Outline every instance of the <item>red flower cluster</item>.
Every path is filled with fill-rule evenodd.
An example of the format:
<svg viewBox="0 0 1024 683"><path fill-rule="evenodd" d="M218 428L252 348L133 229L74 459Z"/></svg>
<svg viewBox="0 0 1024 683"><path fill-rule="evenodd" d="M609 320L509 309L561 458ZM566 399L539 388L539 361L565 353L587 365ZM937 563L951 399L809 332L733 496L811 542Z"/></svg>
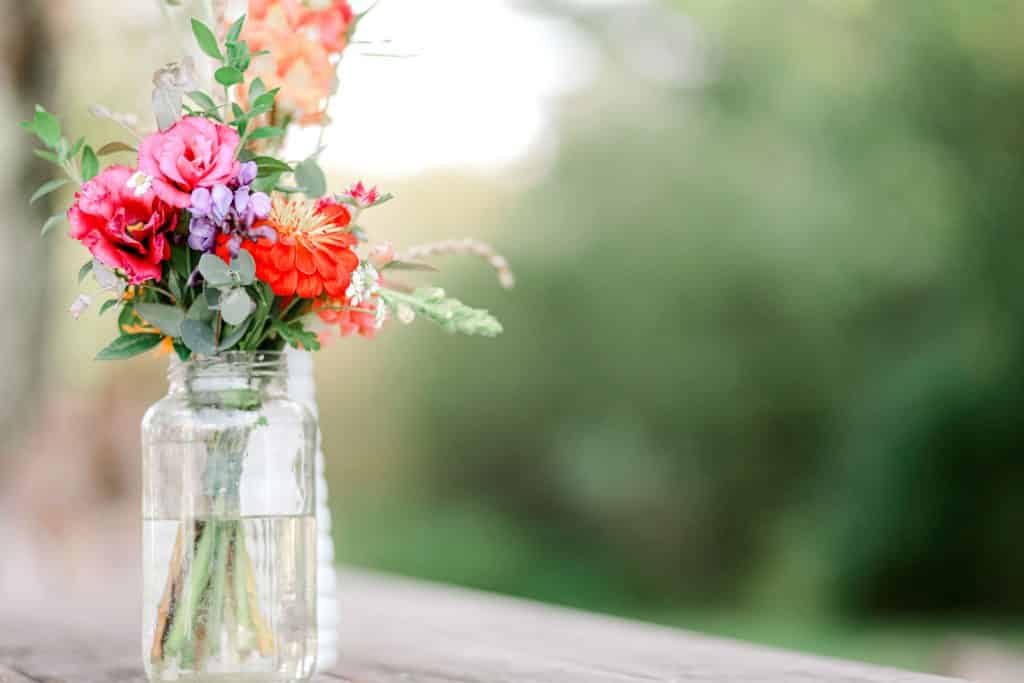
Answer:
<svg viewBox="0 0 1024 683"><path fill-rule="evenodd" d="M170 245L166 234L176 225L177 211L161 200L152 189L138 195L128 182L135 172L126 166L111 166L85 184L76 195L74 204L68 213L72 237L79 240L99 262L112 269L123 271L132 285L160 279L162 274L162 262L170 258Z"/></svg>

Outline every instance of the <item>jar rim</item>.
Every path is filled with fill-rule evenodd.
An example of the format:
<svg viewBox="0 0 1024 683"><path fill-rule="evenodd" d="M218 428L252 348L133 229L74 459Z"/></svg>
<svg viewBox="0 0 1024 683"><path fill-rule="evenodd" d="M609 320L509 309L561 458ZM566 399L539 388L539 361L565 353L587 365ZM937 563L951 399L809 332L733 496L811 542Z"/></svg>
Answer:
<svg viewBox="0 0 1024 683"><path fill-rule="evenodd" d="M177 356L172 355L167 378L172 382L203 376L219 376L242 375L250 377L282 377L287 375L287 355L281 351L230 351L212 356L198 356L182 362Z"/></svg>

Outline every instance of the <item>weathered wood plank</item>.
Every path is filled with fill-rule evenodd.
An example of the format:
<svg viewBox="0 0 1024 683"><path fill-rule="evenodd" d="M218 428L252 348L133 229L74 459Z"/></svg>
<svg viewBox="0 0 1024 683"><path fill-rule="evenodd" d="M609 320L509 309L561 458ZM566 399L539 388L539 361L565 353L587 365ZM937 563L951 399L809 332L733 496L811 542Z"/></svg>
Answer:
<svg viewBox="0 0 1024 683"><path fill-rule="evenodd" d="M719 683L939 683L950 679L799 655L522 601L369 574L342 573L341 663L331 673L356 683L393 683L412 681L428 683Z"/></svg>
<svg viewBox="0 0 1024 683"><path fill-rule="evenodd" d="M951 683L948 679L805 656L458 589L345 570L338 575L341 587L341 664L317 677L318 683L809 683ZM53 623L40 623L39 619L0 614L0 683L131 683L144 680L136 619L135 595L114 595L121 601L102 613L79 615L74 624L50 617Z"/></svg>

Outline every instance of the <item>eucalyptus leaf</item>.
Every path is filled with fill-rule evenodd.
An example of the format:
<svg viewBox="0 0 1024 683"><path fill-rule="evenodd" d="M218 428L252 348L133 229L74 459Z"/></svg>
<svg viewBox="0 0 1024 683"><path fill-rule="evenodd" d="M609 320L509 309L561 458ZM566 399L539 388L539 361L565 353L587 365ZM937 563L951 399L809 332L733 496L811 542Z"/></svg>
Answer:
<svg viewBox="0 0 1024 683"><path fill-rule="evenodd" d="M223 352L229 350L237 344L246 334L252 325L253 318L249 317L242 324L238 326L229 334L223 339L218 351Z"/></svg>
<svg viewBox="0 0 1024 683"><path fill-rule="evenodd" d="M296 183L303 189L303 193L309 197L317 198L323 196L326 192L326 177L316 160L309 158L297 165L294 171Z"/></svg>
<svg viewBox="0 0 1024 683"><path fill-rule="evenodd" d="M30 204L33 204L40 199L54 192L64 186L71 182L66 178L64 179L57 179L49 181L40 186L30 198Z"/></svg>
<svg viewBox="0 0 1024 683"><path fill-rule="evenodd" d="M231 325L241 325L252 314L256 307L254 302L244 288L239 287L227 291L223 293L219 304L219 309L225 322Z"/></svg>
<svg viewBox="0 0 1024 683"><path fill-rule="evenodd" d="M184 313L177 307L168 305L147 303L139 303L134 306L136 311L146 322L159 329L165 336L176 337L181 336L183 323L185 318Z"/></svg>
<svg viewBox="0 0 1024 683"><path fill-rule="evenodd" d="M117 360L130 358L146 352L161 344L163 337L157 334L123 334L104 349L96 356L96 360Z"/></svg>
<svg viewBox="0 0 1024 683"><path fill-rule="evenodd" d="M254 258L248 250L244 249L240 249L238 253L232 260L230 269L237 274L239 280L239 284L246 286L252 285L255 281L256 275L256 264Z"/></svg>
<svg viewBox="0 0 1024 683"><path fill-rule="evenodd" d="M194 353L206 356L214 356L217 352L217 348L215 336L211 323L186 318L182 325L182 342Z"/></svg>
<svg viewBox="0 0 1024 683"><path fill-rule="evenodd" d="M208 300L205 296L198 296L193 303L186 315L186 321L191 320L207 322L212 321L214 317L214 313L210 307Z"/></svg>
<svg viewBox="0 0 1024 683"><path fill-rule="evenodd" d="M230 286L236 284L228 265L218 255L206 253L200 259L198 267L201 274L208 285L214 287Z"/></svg>

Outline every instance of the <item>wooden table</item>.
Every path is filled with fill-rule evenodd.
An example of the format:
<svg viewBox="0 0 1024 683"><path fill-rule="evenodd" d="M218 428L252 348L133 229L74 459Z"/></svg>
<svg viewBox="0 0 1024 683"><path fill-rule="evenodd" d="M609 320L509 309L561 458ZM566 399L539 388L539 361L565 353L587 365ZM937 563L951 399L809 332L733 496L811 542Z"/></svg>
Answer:
<svg viewBox="0 0 1024 683"><path fill-rule="evenodd" d="M323 683L676 683L951 683L950 679L788 653L646 625L446 587L346 570L340 574L342 623L341 663L316 679ZM144 681L138 628L128 625L110 628L111 618L102 613L90 614L73 626L64 619L50 617L51 624L5 614L0 604L0 683L103 682Z"/></svg>

